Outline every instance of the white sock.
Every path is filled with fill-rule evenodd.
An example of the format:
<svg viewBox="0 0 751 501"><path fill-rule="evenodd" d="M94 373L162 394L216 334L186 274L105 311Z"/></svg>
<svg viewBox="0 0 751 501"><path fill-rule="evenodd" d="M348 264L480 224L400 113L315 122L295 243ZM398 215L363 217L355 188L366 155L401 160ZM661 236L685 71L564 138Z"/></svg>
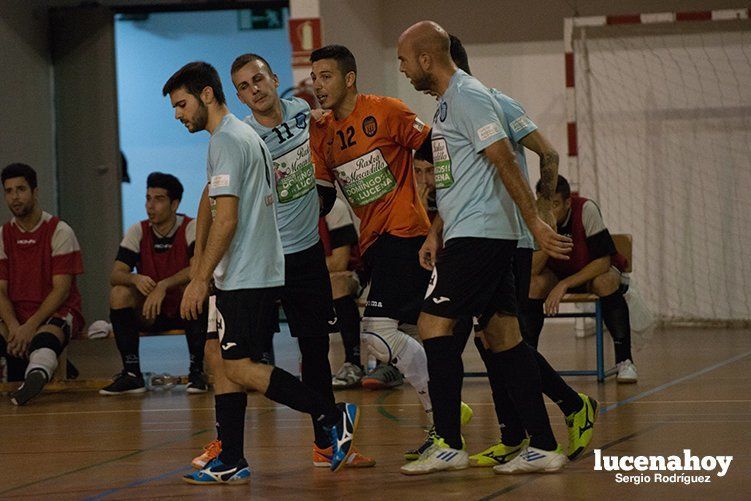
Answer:
<svg viewBox="0 0 751 501"><path fill-rule="evenodd" d="M58 361L56 352L49 348L38 348L29 354L29 362L25 374L26 377L33 370L40 369L45 372L48 381L51 380L52 376L55 372L58 366Z"/></svg>

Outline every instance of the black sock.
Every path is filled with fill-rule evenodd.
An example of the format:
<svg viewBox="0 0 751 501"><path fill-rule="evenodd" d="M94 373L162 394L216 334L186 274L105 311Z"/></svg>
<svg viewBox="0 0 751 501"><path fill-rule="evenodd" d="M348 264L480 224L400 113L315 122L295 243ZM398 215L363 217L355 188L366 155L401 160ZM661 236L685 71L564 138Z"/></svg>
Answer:
<svg viewBox="0 0 751 501"><path fill-rule="evenodd" d="M139 336L138 319L134 308L110 309L110 319L112 324L118 350L119 350L125 371L133 373L137 376L141 375L139 352L139 345L140 341Z"/></svg>
<svg viewBox="0 0 751 501"><path fill-rule="evenodd" d="M539 369L532 350L525 342L521 342L510 350L492 354L490 358L494 364L498 365L504 375L507 389L525 429L530 437L530 446L549 451L556 449L557 444L552 431L542 395Z"/></svg>
<svg viewBox="0 0 751 501"><path fill-rule="evenodd" d="M491 358L492 352L485 348L480 338L475 337L474 341L478 351L485 365L489 380L496 414L500 427L502 441L506 445L512 446L517 445L523 441L526 437L526 433L507 390L503 373L498 366L498 364L493 364Z"/></svg>
<svg viewBox="0 0 751 501"><path fill-rule="evenodd" d="M547 396L557 405L565 416L566 416L581 409L583 402L576 391L572 389L550 365L544 357L536 350L532 349L539 369L542 391Z"/></svg>
<svg viewBox="0 0 751 501"><path fill-rule="evenodd" d="M524 328L522 331L522 335L527 343L532 347L537 349L539 339L544 323L545 318L543 306L544 304L544 299L528 299L526 306L526 311L524 317Z"/></svg>
<svg viewBox="0 0 751 501"><path fill-rule="evenodd" d="M460 317L456 322L452 333L456 340L456 347L460 356L462 355L466 346L467 342L473 331L473 319L470 315L469 317Z"/></svg>
<svg viewBox="0 0 751 501"><path fill-rule="evenodd" d="M631 330L629 312L628 306L622 292L620 290L608 296L601 298L603 320L609 331L613 339L616 363L629 359L633 361L631 350Z"/></svg>
<svg viewBox="0 0 751 501"><path fill-rule="evenodd" d="M332 387L331 369L328 357L329 347L329 335L318 337L297 338L302 356L302 382L309 388L329 402L331 406L336 405ZM315 438L315 444L320 448L325 448L331 445L330 435L324 430L323 424L312 416Z"/></svg>
<svg viewBox="0 0 751 501"><path fill-rule="evenodd" d="M215 417L216 439L222 442L222 436L219 416L220 412L219 409L220 405L219 403L220 399L218 398L222 395L215 395Z"/></svg>
<svg viewBox="0 0 751 501"><path fill-rule="evenodd" d="M206 339L206 333L208 320L207 315L207 309L204 309L204 314L200 315L197 321L188 321L185 326L186 341L187 341L190 359L190 363L189 372L203 372L204 354L204 350Z"/></svg>
<svg viewBox="0 0 751 501"><path fill-rule="evenodd" d="M334 300L334 304L337 316L345 352L345 362L350 363L362 368L360 356L360 314L354 297L350 295Z"/></svg>
<svg viewBox="0 0 751 501"><path fill-rule="evenodd" d="M247 404L247 394L244 392L237 392L233 393L221 394L215 396L216 415L219 434L219 437L222 442L222 449L219 458L222 463L229 465L234 465L244 458L244 437L245 415Z"/></svg>
<svg viewBox="0 0 751 501"><path fill-rule="evenodd" d="M428 385L433 409L433 416L436 432L452 449L462 449L460 418L461 393L463 373L463 366L461 357L456 346L456 338L452 336L442 336L425 340L423 344L427 355L429 381Z"/></svg>
<svg viewBox="0 0 751 501"><path fill-rule="evenodd" d="M332 426L337 423L339 416L336 406L325 397L314 391L291 374L274 366L270 379L269 385L265 394L266 397L276 402L298 411L310 414L315 420L326 426Z"/></svg>

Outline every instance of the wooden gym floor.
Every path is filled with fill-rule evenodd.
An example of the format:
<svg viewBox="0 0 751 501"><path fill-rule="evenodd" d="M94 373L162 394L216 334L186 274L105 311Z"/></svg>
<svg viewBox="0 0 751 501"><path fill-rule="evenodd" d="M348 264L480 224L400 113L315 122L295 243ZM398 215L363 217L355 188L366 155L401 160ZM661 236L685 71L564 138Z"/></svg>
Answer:
<svg viewBox="0 0 751 501"><path fill-rule="evenodd" d="M594 471L592 451L557 474L502 477L485 468L408 478L398 473L403 451L423 440L424 416L409 385L378 393L351 389L337 396L361 404L364 410L356 446L379 461L377 467L336 473L311 467L311 429L309 417L278 406L257 394L249 394L246 428L246 454L253 472L250 486L197 487L183 483L179 476L190 471L190 459L214 436L212 395L187 395L181 388L139 396L101 397L94 392L46 392L26 407L16 408L5 396L0 401L0 499L120 499L147 498L248 499L386 499L404 496L427 499L484 499L507 498L591 499L635 497L673 499L751 499L751 331L683 328L659 330L635 355L641 380L635 385L617 385L613 378L600 385L591 377L567 378L576 389L590 394L603 403L592 445L608 455L680 455L687 448L695 455L733 455L732 465L724 478L710 473L711 483L694 485L651 483L636 486L616 483L614 472ZM476 416L463 432L471 454L497 440L498 430L486 379L465 379L462 398L473 407ZM574 368L594 359L594 338L575 339L570 324L552 324L545 329L541 350L556 368ZM149 339L142 344L145 370L162 368L176 373L187 364L183 339L175 336ZM87 376L93 368L108 376L118 370L111 340L78 342L71 346L71 358ZM294 371L297 365L297 352L285 331L276 338L278 364ZM558 409L549 401L548 409L557 438L566 447L566 426ZM480 360L471 344L465 352L465 371L481 370ZM334 342L333 367L338 367L342 356L339 341ZM612 344L607 340L607 360L612 360Z"/></svg>

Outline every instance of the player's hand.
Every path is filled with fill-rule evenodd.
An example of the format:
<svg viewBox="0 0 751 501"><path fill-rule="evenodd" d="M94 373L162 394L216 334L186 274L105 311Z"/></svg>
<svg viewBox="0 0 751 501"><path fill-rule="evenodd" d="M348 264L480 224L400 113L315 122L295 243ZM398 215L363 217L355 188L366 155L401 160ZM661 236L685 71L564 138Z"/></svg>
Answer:
<svg viewBox="0 0 751 501"><path fill-rule="evenodd" d="M422 267L427 270L432 271L435 265L437 255L442 246L440 239L430 232L419 251L419 260Z"/></svg>
<svg viewBox="0 0 751 501"><path fill-rule="evenodd" d="M147 276L138 274L133 277L133 284L136 288L142 295L147 296L153 291L156 286L156 282L151 278Z"/></svg>
<svg viewBox="0 0 751 501"><path fill-rule="evenodd" d="M197 320L203 310L203 306L208 296L209 288L209 282L198 279L192 279L186 288L183 294L180 309L181 318L188 320Z"/></svg>
<svg viewBox="0 0 751 501"><path fill-rule="evenodd" d="M559 234L541 219L538 217L535 225L529 229L534 236L541 250L554 259L569 260L568 254L570 254L573 248L573 243L571 238Z"/></svg>
<svg viewBox="0 0 751 501"><path fill-rule="evenodd" d="M428 197L430 193L430 187L426 184L417 183L417 193L419 198L422 203L424 208L427 210L428 206Z"/></svg>
<svg viewBox="0 0 751 501"><path fill-rule="evenodd" d="M311 109L310 115L312 120L315 122L319 122L323 117L327 115L331 111L320 109L322 108L317 108L315 109Z"/></svg>
<svg viewBox="0 0 751 501"><path fill-rule="evenodd" d="M567 292L568 288L565 283L561 281L553 288L546 299L544 306L545 310L545 314L550 315L554 315L558 314L560 303L563 297Z"/></svg>
<svg viewBox="0 0 751 501"><path fill-rule="evenodd" d="M156 319L161 312L161 306L166 295L167 289L160 281L155 287L151 293L147 296L143 306L142 312L145 319L151 320Z"/></svg>
<svg viewBox="0 0 751 501"><path fill-rule="evenodd" d="M29 323L25 323L16 328L13 333L12 340L9 338L8 347L8 352L15 357L20 358L24 358L26 354L29 345L36 332L37 328Z"/></svg>

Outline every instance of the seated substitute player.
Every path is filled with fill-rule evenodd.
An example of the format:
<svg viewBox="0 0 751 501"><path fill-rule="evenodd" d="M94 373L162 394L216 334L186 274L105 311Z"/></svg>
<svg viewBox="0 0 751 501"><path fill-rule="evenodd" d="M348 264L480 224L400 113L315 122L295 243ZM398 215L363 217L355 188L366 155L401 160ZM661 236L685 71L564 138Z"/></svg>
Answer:
<svg viewBox="0 0 751 501"><path fill-rule="evenodd" d="M360 346L360 314L356 301L357 293L360 287L357 271L361 266L358 243L358 237L353 220L344 202L337 197L329 213L319 220L319 233L326 255L326 263L329 273L337 318L337 326L342 338L345 357L344 363L332 378L332 386L336 389L344 389L357 386L365 375L361 361Z"/></svg>
<svg viewBox="0 0 751 501"><path fill-rule="evenodd" d="M328 211L336 198L334 188L319 187L317 191L309 143L310 106L302 98L280 99L277 93L279 82L263 56L248 53L236 58L231 67L231 75L239 100L248 106L253 113L243 120L260 135L272 155L276 201L276 218L284 254L285 284L277 290L284 309L292 336L297 339L301 354L302 382L334 403L329 358L329 328L335 317L331 289L324 250L318 231L319 214ZM332 450L331 437L319 422L314 421L313 465L323 467L330 467ZM374 466L374 461L354 451L346 465L357 467ZM215 343L210 343L218 352L219 346Z"/></svg>
<svg viewBox="0 0 751 501"><path fill-rule="evenodd" d="M40 393L45 385L52 377L58 365L58 358L72 335L82 330L81 298L76 283L76 276L84 272L80 247L74 232L68 224L42 210L38 200L37 174L33 168L25 164L13 163L4 168L1 175L7 205L13 215L12 219L0 228L0 341L0 356L7 356L9 381L24 380L23 384L11 394L11 401L17 405L23 405Z"/></svg>
<svg viewBox="0 0 751 501"><path fill-rule="evenodd" d="M557 314L562 297L568 292L588 292L601 297L603 320L613 339L616 363L618 368L617 379L618 383L636 383L638 378L631 351L631 331L628 307L621 284L621 274L627 265L626 258L617 252L612 238L604 222L600 209L594 201L572 194L568 181L559 174L553 202L553 212L558 225L558 233L572 238L574 246L570 260L555 259L537 251L534 256L530 289L530 329L532 343L536 345L544 323L544 314ZM538 182L537 190L542 189Z"/></svg>
<svg viewBox="0 0 751 501"><path fill-rule="evenodd" d="M488 89L500 109L500 123L504 130L526 181L529 177L524 149L529 149L539 155L541 181L537 201L540 217L552 225L555 220L552 210L558 166L558 155L556 151L517 101L495 89ZM500 441L479 453L470 456L470 466L489 467L504 464L514 458L527 442L526 432L506 389L503 374L491 361L492 353L483 342L481 332L475 332L475 345L485 364L493 394L494 405L502 436ZM540 371L543 393L556 403L565 417L569 439L568 459L573 460L581 456L592 438L594 422L597 416L598 401L584 394L578 394L562 379L541 354L535 350L534 354ZM513 256L513 265L515 296L519 313L518 320L522 336L526 341L528 337L525 320L528 314L528 297L534 241L521 215L519 208L514 206L520 223L521 236ZM458 38L450 34L450 50L452 59L458 68L471 75L467 54ZM469 336L471 332L470 322L462 319L454 330L458 335ZM466 342L460 340L460 346L464 346Z"/></svg>
<svg viewBox="0 0 751 501"><path fill-rule="evenodd" d="M183 186L175 176L159 172L154 172L148 175L145 208L149 218L133 225L129 228L120 244L110 277L110 318L124 368L111 384L98 392L103 395L143 393L146 389L139 358L140 329L156 332L172 329L184 329L190 357L188 393L202 393L207 391L207 382L203 370L204 347L206 336L206 317L193 322L180 319L179 306L184 288L189 281L190 261L193 255L195 238L195 220L177 212L183 193Z"/></svg>
<svg viewBox="0 0 751 501"><path fill-rule="evenodd" d="M514 206L518 206L531 232L544 251L563 259L571 248L570 239L559 235L538 216L534 197L522 174L500 120L502 112L486 87L477 80L458 69L451 59L449 35L434 22L424 21L411 26L399 37L398 48L400 68L418 91L430 91L440 97L433 123L432 147L436 176L438 215L420 252L421 264L434 271L418 324L428 358L430 395L433 402L437 435L432 445L414 462L402 467L402 473L413 475L468 467L469 461L460 433L459 406L463 373L460 349L453 332L457 319L475 316L491 354L487 359L503 373L507 390L530 437L529 444L509 463L495 467L496 473L515 473L525 471L558 471L567 460L554 437L543 401L541 379L533 352L521 338L515 305L513 275L513 255L520 235L518 218Z"/></svg>
<svg viewBox="0 0 751 501"><path fill-rule="evenodd" d="M285 281L285 262L274 206L274 172L272 158L266 145L254 129L231 114L227 106L218 73L205 61L187 64L170 77L163 87L163 95L169 95L176 119L182 122L191 133L207 130L211 134L206 171L208 183L202 193L196 226L196 246L190 281L183 295L180 312L183 318L198 319L204 308L212 277L215 283L216 321L222 359L221 374L215 374L221 385L216 385L216 415L222 448L221 453L201 470L184 477L185 482L201 485L249 483L250 470L244 456L244 428L248 389L254 389L274 401L310 415L331 436L331 470L336 471L345 465L351 454L359 418L357 405L346 403L336 404L329 396L313 388L282 369L261 363L266 328L270 323L267 316ZM330 370L325 379L330 386Z"/></svg>
<svg viewBox="0 0 751 501"><path fill-rule="evenodd" d="M416 324L430 274L419 265L418 252L425 239L430 223L417 195L412 166L412 151L428 146L429 128L403 102L392 98L357 93L357 62L348 48L338 45L329 45L311 53L313 87L321 106L332 112L311 125L310 140L318 182L332 186L337 181L354 212L361 219L359 243L370 285L362 326L362 344L382 362L392 362L415 389L428 417L432 422L432 407L428 390L428 372L425 351L418 341L399 328L401 324ZM471 409L462 404L465 421L471 416ZM412 456L413 451L407 451L406 456Z"/></svg>

